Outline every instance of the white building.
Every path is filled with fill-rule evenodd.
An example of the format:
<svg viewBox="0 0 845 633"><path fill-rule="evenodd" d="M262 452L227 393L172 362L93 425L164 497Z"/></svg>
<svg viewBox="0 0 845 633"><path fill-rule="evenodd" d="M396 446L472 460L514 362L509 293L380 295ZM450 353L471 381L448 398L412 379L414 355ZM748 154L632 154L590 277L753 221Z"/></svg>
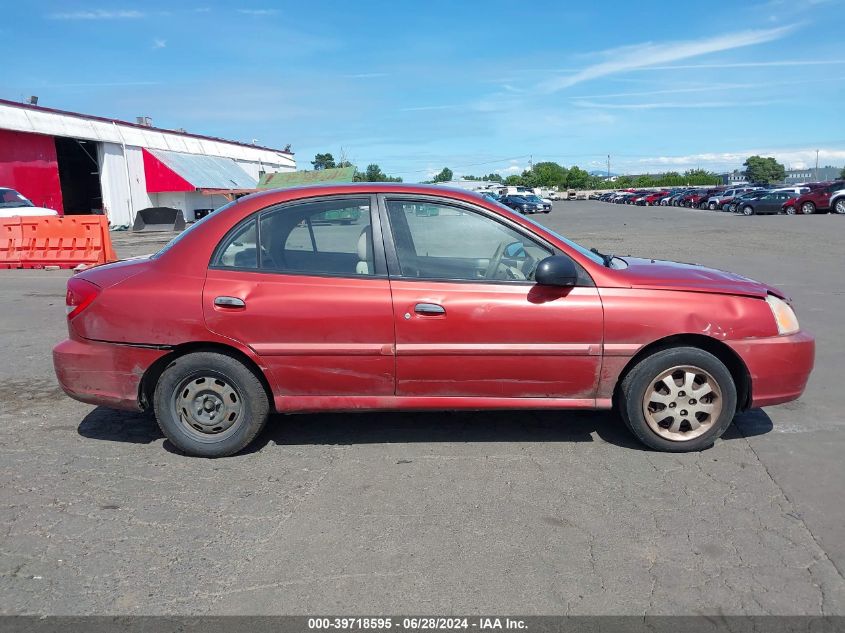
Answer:
<svg viewBox="0 0 845 633"><path fill-rule="evenodd" d="M134 123L51 109L29 104L0 100L0 186L16 189L39 206L49 207L65 214L105 213L113 226L131 224L140 209L163 206L181 209L187 221L195 220L195 211L216 208L226 202L225 194L255 188L262 172L295 171L296 165L292 152L173 130L154 128L145 117Z"/></svg>

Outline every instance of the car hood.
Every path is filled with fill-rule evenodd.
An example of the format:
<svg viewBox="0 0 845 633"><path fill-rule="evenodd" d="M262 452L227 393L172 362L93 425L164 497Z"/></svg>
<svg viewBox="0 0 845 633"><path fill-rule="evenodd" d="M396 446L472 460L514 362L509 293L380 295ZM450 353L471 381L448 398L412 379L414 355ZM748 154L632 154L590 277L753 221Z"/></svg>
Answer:
<svg viewBox="0 0 845 633"><path fill-rule="evenodd" d="M7 218L19 216L21 217L42 216L56 216L58 215L57 211L48 208L23 206L23 207L0 208L0 217Z"/></svg>
<svg viewBox="0 0 845 633"><path fill-rule="evenodd" d="M628 257L622 259L628 264L627 268L617 270L619 276L634 288L642 288L714 293L764 297L769 293L785 298L781 291L768 285L734 273L693 264Z"/></svg>

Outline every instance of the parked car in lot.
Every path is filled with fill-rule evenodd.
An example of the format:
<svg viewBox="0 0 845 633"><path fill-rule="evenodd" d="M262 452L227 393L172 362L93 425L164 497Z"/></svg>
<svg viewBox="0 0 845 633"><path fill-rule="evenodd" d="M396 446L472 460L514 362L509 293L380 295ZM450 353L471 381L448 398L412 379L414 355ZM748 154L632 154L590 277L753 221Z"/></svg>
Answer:
<svg viewBox="0 0 845 633"><path fill-rule="evenodd" d="M841 188L832 193L830 199L830 207L836 214L845 214L845 184L841 184Z"/></svg>
<svg viewBox="0 0 845 633"><path fill-rule="evenodd" d="M552 202L544 199L536 195L529 195L523 196L528 202L540 206L541 212L548 214L552 209Z"/></svg>
<svg viewBox="0 0 845 633"><path fill-rule="evenodd" d="M654 449L678 452L705 449L723 434L737 411L791 401L801 396L814 363L814 339L800 328L794 310L782 291L742 276L694 265L608 255L586 249L502 205L472 193L427 186L362 183L269 191L244 197L199 220L155 255L91 268L71 277L66 290L68 339L54 347L54 368L63 391L82 402L129 410L152 409L164 434L176 448L196 456L219 457L242 451L262 430L271 412L472 409L616 409L636 437ZM351 225L312 222L314 217L347 207L362 211ZM437 214L419 216L412 210L421 205L437 206Z"/></svg>
<svg viewBox="0 0 845 633"><path fill-rule="evenodd" d="M839 181L814 188L807 192L795 198L791 206L796 212L807 215L813 214L820 211L826 212L831 209L831 195L845 187L845 183Z"/></svg>
<svg viewBox="0 0 845 633"><path fill-rule="evenodd" d="M760 189L747 192L736 197L727 204L726 210L730 212L739 212L740 208L745 201L755 200L770 192L770 190Z"/></svg>
<svg viewBox="0 0 845 633"><path fill-rule="evenodd" d="M547 212L543 203L537 197L536 202L528 198L536 198L536 196L520 195L507 195L501 197L499 201L504 205L519 212L526 214L540 213ZM549 209L552 207L549 204Z"/></svg>
<svg viewBox="0 0 845 633"><path fill-rule="evenodd" d="M10 188L0 187L0 218L6 218L18 216L58 216L57 210L36 206L28 199L17 191Z"/></svg>
<svg viewBox="0 0 845 633"><path fill-rule="evenodd" d="M756 190L756 187L738 187L714 193L705 202L708 209L713 210L719 209L723 211L727 210L729 204L738 196L740 196L750 191Z"/></svg>
<svg viewBox="0 0 845 633"><path fill-rule="evenodd" d="M776 192L767 192L760 196L755 198L743 199L737 203L739 212L747 216L753 215L776 214L783 212L783 204L792 197L790 192Z"/></svg>

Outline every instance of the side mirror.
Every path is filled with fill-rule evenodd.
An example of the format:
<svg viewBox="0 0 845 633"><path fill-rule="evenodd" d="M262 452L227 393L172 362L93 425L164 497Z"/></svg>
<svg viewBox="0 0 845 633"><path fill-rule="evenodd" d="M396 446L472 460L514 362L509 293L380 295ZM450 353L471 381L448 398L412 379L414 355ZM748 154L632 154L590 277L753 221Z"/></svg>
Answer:
<svg viewBox="0 0 845 633"><path fill-rule="evenodd" d="M550 256L540 261L535 272L535 281L539 284L553 286L576 286L578 279L578 275L576 267L573 261L569 258L565 256Z"/></svg>

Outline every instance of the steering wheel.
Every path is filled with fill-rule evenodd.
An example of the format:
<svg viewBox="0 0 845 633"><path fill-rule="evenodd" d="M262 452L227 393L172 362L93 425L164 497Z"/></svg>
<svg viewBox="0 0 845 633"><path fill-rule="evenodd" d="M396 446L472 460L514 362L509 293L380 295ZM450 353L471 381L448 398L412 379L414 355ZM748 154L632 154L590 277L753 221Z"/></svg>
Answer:
<svg viewBox="0 0 845 633"><path fill-rule="evenodd" d="M503 259L505 250L508 244L508 241L502 241L498 246L488 265L484 278L488 280L493 280Z"/></svg>

